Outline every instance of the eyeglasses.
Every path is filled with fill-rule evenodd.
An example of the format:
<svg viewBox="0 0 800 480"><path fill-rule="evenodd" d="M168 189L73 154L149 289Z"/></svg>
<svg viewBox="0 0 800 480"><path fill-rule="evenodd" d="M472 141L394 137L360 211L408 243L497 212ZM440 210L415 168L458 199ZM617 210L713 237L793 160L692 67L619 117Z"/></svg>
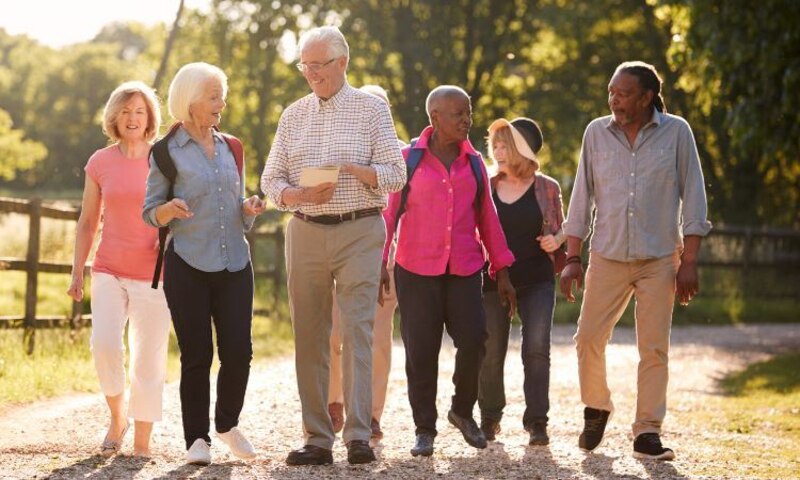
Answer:
<svg viewBox="0 0 800 480"><path fill-rule="evenodd" d="M338 58L339 57L335 57L323 63L303 63L301 62L296 64L297 69L302 73L313 72L315 73L318 72Z"/></svg>

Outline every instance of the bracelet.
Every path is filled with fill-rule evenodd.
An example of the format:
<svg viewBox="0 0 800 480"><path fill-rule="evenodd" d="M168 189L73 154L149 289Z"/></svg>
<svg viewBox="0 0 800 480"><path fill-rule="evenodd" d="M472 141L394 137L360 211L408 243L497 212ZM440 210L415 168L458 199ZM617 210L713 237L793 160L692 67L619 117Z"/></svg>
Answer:
<svg viewBox="0 0 800 480"><path fill-rule="evenodd" d="M575 255L575 256L568 257L565 262L566 265L574 263L581 264L582 264L582 259L579 255Z"/></svg>

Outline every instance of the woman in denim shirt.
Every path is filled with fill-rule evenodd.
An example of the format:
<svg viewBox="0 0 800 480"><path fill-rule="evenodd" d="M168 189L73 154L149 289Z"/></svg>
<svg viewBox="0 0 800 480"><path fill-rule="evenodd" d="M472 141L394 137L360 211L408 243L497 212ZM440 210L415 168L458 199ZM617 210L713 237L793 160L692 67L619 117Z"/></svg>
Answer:
<svg viewBox="0 0 800 480"><path fill-rule="evenodd" d="M209 428L210 383L209 378L213 355L212 320L215 328L220 365L217 383L217 398L214 417L217 436L230 447L231 452L239 458L253 458L256 454L251 444L237 428L246 390L252 355L251 333L253 288L253 277L248 244L243 233L252 227L255 216L265 211L265 203L256 196L244 199L244 185L231 150L221 134L217 131L227 92L227 77L218 67L204 63L192 63L181 67L170 85L168 103L170 115L180 122L168 140L168 149L178 173L174 185L174 198L167 201L169 182L151 157L143 217L147 223L158 227L169 226L172 236L165 254L164 287L181 353L180 395L188 464L207 464L211 462Z"/></svg>
<svg viewBox="0 0 800 480"><path fill-rule="evenodd" d="M522 426L530 433L529 445L545 445L549 443L547 431L549 400L550 339L555 300L554 273L560 271L564 256L562 245L566 237L562 231L563 211L559 184L553 179L541 173L537 155L543 144L542 132L536 122L525 117L510 121L500 118L490 125L488 141L491 156L498 165L499 172L491 181L493 198L508 244L516 259L509 272L516 293L518 310L522 325L522 358L524 369L524 391L526 403ZM502 306L493 281L487 274L484 278L484 307L486 312L488 335L486 343L486 353L481 370L478 402L481 410L481 428L488 440L493 440L500 431L500 422L505 404L503 368L508 346L510 319L507 308Z"/></svg>

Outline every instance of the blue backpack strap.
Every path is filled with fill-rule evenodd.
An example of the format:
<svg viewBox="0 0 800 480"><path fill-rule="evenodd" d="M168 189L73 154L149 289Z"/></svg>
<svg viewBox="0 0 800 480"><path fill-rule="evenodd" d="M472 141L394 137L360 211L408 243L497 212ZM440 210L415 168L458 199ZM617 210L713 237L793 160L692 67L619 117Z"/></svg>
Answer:
<svg viewBox="0 0 800 480"><path fill-rule="evenodd" d="M477 183L477 190L475 200L475 205L477 210L479 211L481 203L482 193L483 195L484 186L483 169L481 168L482 160L480 156L476 155L468 154L468 158L470 163L470 166Z"/></svg>
<svg viewBox="0 0 800 480"><path fill-rule="evenodd" d="M407 180L401 192L400 204L395 219L395 231L396 231L401 215L404 213L410 186L411 179L413 175L420 163L424 153L424 149L415 147L418 137L410 140L409 152L406 159L407 175Z"/></svg>

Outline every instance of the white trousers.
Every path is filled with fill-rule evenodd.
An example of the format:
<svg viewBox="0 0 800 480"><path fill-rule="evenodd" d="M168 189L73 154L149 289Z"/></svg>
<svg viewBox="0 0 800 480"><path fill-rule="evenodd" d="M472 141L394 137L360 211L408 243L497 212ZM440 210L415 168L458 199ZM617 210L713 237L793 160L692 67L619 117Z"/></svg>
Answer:
<svg viewBox="0 0 800 480"><path fill-rule="evenodd" d="M130 394L128 408L128 417L138 421L151 422L160 421L162 417L162 395L166 374L166 361L171 317L162 287L152 289L149 281L126 279L103 273L93 272L91 289L92 323L91 348L102 391L107 396L116 396L125 393L125 356L124 333L126 324L130 320L128 339L130 351Z"/></svg>

